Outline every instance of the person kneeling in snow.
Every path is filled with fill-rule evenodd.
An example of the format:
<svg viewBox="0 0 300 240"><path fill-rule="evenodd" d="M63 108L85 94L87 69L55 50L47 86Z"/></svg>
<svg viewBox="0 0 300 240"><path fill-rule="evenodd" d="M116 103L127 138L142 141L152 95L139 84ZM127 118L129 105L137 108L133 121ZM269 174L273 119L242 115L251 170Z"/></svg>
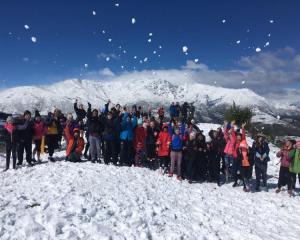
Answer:
<svg viewBox="0 0 300 240"><path fill-rule="evenodd" d="M79 128L74 128L73 132L73 136L70 132L70 128L69 124L68 124L65 129L65 135L68 142L66 153L66 159L67 161L76 162L80 162L83 149L84 149L84 139L80 136L80 132Z"/></svg>

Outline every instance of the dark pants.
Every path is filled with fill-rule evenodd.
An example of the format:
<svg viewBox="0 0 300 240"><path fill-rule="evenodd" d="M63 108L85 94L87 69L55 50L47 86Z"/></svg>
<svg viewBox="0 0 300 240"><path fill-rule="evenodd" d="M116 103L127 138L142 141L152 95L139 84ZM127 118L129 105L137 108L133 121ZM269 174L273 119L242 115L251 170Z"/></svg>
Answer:
<svg viewBox="0 0 300 240"><path fill-rule="evenodd" d="M218 154L214 154L210 153L208 157L209 158L208 161L209 161L208 165L209 175L209 179L214 182L219 182L220 176L220 161L221 159L219 155Z"/></svg>
<svg viewBox="0 0 300 240"><path fill-rule="evenodd" d="M104 160L105 164L107 164L111 162L114 164L117 164L117 158L116 145L114 141L104 141Z"/></svg>
<svg viewBox="0 0 300 240"><path fill-rule="evenodd" d="M133 163L132 157L133 155L133 145L132 141L128 140L123 140L122 139L121 144L120 161L123 166L123 164L126 165L131 166Z"/></svg>
<svg viewBox="0 0 300 240"><path fill-rule="evenodd" d="M168 169L170 164L170 160L169 156L160 156L159 159L159 163L160 167L164 170L167 170Z"/></svg>
<svg viewBox="0 0 300 240"><path fill-rule="evenodd" d="M155 159L156 157L156 145L154 144L146 144L146 150L147 158L150 159Z"/></svg>
<svg viewBox="0 0 300 240"><path fill-rule="evenodd" d="M23 161L24 149L26 154L26 159L27 163L31 164L32 158L32 142L30 141L20 141L18 144L17 149L18 161L18 165L22 165Z"/></svg>
<svg viewBox="0 0 300 240"><path fill-rule="evenodd" d="M196 178L198 167L198 162L197 155L198 157L197 151L191 150L193 151L187 152L185 153L184 162L186 162L186 166L185 171L184 171L187 178L187 179L192 180L196 180Z"/></svg>
<svg viewBox="0 0 300 240"><path fill-rule="evenodd" d="M89 135L87 130L86 136L87 142L85 146L84 155L86 156L88 152L90 146L89 139Z"/></svg>
<svg viewBox="0 0 300 240"><path fill-rule="evenodd" d="M243 181L243 185L245 189L248 185L249 186L251 176L252 172L251 169L253 168L250 166L245 166L241 167L241 176Z"/></svg>
<svg viewBox="0 0 300 240"><path fill-rule="evenodd" d="M199 170L200 178L201 180L205 180L207 179L208 169L208 159L206 153L202 152L200 152L199 157Z"/></svg>
<svg viewBox="0 0 300 240"><path fill-rule="evenodd" d="M241 169L241 165L239 160L237 159L239 158L233 158L232 172L231 172L234 182L237 182L240 177Z"/></svg>
<svg viewBox="0 0 300 240"><path fill-rule="evenodd" d="M289 173L289 167L285 167L281 166L280 169L279 173L278 188L280 188L288 184L290 174Z"/></svg>
<svg viewBox="0 0 300 240"><path fill-rule="evenodd" d="M6 144L6 169L9 169L10 163L10 158L12 154L13 162L13 166L14 170L16 168L16 164L17 154L16 155L17 148L17 144L15 143L8 143L10 144Z"/></svg>
<svg viewBox="0 0 300 240"><path fill-rule="evenodd" d="M79 154L75 152L73 152L68 156L67 160L71 162L81 162L81 158Z"/></svg>
<svg viewBox="0 0 300 240"><path fill-rule="evenodd" d="M48 135L47 136L47 143L49 156L52 157L54 153L56 146L57 148L58 142L58 135L52 134Z"/></svg>
<svg viewBox="0 0 300 240"><path fill-rule="evenodd" d="M295 173L289 172L288 188L288 190L294 190L296 185L296 178L297 174Z"/></svg>
<svg viewBox="0 0 300 240"><path fill-rule="evenodd" d="M256 188L259 188L261 179L263 182L263 187L266 187L267 185L267 163L265 162L261 163L257 163L256 161L255 166L256 183Z"/></svg>

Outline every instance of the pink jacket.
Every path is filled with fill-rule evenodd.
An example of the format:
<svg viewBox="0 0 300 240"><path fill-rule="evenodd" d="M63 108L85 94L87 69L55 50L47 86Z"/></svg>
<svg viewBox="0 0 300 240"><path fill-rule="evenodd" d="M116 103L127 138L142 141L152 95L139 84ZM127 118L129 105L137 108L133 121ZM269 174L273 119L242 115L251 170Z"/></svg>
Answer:
<svg viewBox="0 0 300 240"><path fill-rule="evenodd" d="M281 163L281 166L284 167L289 167L290 163L290 159L291 160L288 155L289 151L290 150L283 149L279 151L276 155L279 159L280 156L281 160L280 159Z"/></svg>
<svg viewBox="0 0 300 240"><path fill-rule="evenodd" d="M236 135L234 130L232 128L231 133L229 137L227 133L227 129L225 126L224 131L224 138L226 142L226 147L225 145L224 153L228 155L232 155L233 156L235 152L235 156L236 155L235 151Z"/></svg>
<svg viewBox="0 0 300 240"><path fill-rule="evenodd" d="M47 130L47 128L43 122L41 121L42 122L37 123L39 122L35 122L34 125L34 138L35 140L39 140L43 138L42 137L46 134Z"/></svg>

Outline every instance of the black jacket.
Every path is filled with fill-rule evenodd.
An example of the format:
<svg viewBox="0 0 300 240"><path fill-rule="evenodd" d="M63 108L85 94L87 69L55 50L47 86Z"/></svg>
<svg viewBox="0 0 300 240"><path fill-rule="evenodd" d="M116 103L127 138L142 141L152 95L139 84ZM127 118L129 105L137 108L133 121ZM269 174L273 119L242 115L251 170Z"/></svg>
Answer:
<svg viewBox="0 0 300 240"><path fill-rule="evenodd" d="M84 121L82 120L86 117L87 113L84 109L79 109L77 105L77 102L75 102L74 105L74 110L76 114L77 118L76 120L79 122L80 121Z"/></svg>
<svg viewBox="0 0 300 240"><path fill-rule="evenodd" d="M17 125L16 129L17 133L17 140L20 142L32 142L34 134L34 125L33 121L29 120L30 121L22 121L21 124Z"/></svg>

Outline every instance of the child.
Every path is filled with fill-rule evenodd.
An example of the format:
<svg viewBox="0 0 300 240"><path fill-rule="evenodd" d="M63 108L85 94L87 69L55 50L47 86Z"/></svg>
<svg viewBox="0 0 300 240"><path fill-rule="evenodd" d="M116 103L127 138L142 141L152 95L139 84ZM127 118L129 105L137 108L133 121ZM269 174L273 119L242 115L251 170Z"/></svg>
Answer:
<svg viewBox="0 0 300 240"><path fill-rule="evenodd" d="M166 124L162 126L162 131L159 133L158 138L156 143L157 145L157 152L159 160L160 168L160 172L164 174L165 173L167 172L167 169L169 165L169 160L170 148L171 138L168 132L168 124L167 126Z"/></svg>
<svg viewBox="0 0 300 240"><path fill-rule="evenodd" d="M278 183L276 193L278 193L280 192L282 187L288 184L289 176L289 170L290 160L291 160L288 155L289 153L290 150L291 152L293 145L292 147L292 142L289 140L288 139L282 148L276 155L279 159L280 157L280 167Z"/></svg>
<svg viewBox="0 0 300 240"><path fill-rule="evenodd" d="M142 167L142 166L145 161L145 145L146 133L146 129L144 128L142 119L140 117L137 122L138 126L136 128L134 132L134 139L133 143L135 151L135 166L138 167Z"/></svg>
<svg viewBox="0 0 300 240"><path fill-rule="evenodd" d="M41 117L39 113L37 111L35 115L34 126L34 140L35 146L33 152L33 157L32 161L34 162L41 162L40 156L41 150L41 145L43 136L46 134L47 130L46 126L42 120L41 122ZM37 161L36 160L34 156L37 154Z"/></svg>
<svg viewBox="0 0 300 240"><path fill-rule="evenodd" d="M289 172L290 178L289 176L288 191L289 195L292 196L294 195L293 190L295 189L296 179L296 175L300 173L300 141L298 140L294 146L294 150L293 148L290 152L289 150L289 155L288 155L291 160L289 168Z"/></svg>
<svg viewBox="0 0 300 240"><path fill-rule="evenodd" d="M189 178L189 183L192 183L193 180L195 180L195 175L197 170L198 154L198 149L199 145L197 140L196 138L196 134L195 132L191 132L189 135L188 140L185 144L184 149L185 160L187 161L187 166L186 173L188 180Z"/></svg>
<svg viewBox="0 0 300 240"><path fill-rule="evenodd" d="M243 189L245 192L249 192L250 191L250 187L251 169L248 155L249 151L249 147L247 142L245 138L240 142L238 149L237 150L237 155L239 159L238 161L241 166L241 174L243 182Z"/></svg>
<svg viewBox="0 0 300 240"><path fill-rule="evenodd" d="M9 168L10 162L10 158L12 154L13 160L13 169L16 169L16 165L17 153L16 154L17 148L16 129L16 128L13 123L13 119L10 115L7 119L6 123L4 126L4 132L6 148L6 167L4 171L7 171Z"/></svg>
<svg viewBox="0 0 300 240"><path fill-rule="evenodd" d="M69 124L68 124L65 129L65 135L68 142L66 153L66 160L73 162L80 162L83 149L84 149L84 140L80 135L80 130L79 128L75 128L73 131L73 136L70 132L70 128Z"/></svg>

